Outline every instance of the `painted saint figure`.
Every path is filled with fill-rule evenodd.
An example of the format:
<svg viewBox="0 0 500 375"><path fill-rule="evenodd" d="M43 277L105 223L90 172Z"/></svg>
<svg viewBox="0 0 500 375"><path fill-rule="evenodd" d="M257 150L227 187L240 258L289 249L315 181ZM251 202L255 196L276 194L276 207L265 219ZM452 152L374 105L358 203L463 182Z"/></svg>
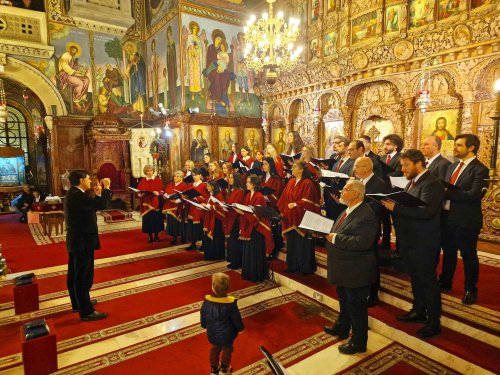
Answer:
<svg viewBox="0 0 500 375"><path fill-rule="evenodd" d="M159 60L158 55L156 51L156 42L154 38L151 43L151 82L152 94L153 106L156 110L158 107L158 92L159 64Z"/></svg>
<svg viewBox="0 0 500 375"><path fill-rule="evenodd" d="M202 89L202 72L203 50L200 37L199 36L200 28L197 22L193 21L189 23L189 29L190 33L187 38L186 46L187 58L185 83L188 87L189 92L191 96L191 100L194 101L196 94L200 94Z"/></svg>
<svg viewBox="0 0 500 375"><path fill-rule="evenodd" d="M168 97L169 99L168 104L168 108L173 109L176 107L177 68L176 47L172 32L172 27L168 25L167 30L167 44L166 51L167 63L168 71L167 69L168 79Z"/></svg>
<svg viewBox="0 0 500 375"><path fill-rule="evenodd" d="M208 152L208 146L207 142L203 137L203 130L201 129L197 129L196 134L196 138L192 140L191 149L191 160L196 161L194 162L199 162L203 161L203 157L206 152Z"/></svg>
<svg viewBox="0 0 500 375"><path fill-rule="evenodd" d="M132 42L128 42L123 46L127 55L127 65L125 73L126 78L129 80L129 88L130 102L133 106L133 110L137 112L145 112L146 82L146 65L143 57L136 51L136 47Z"/></svg>
<svg viewBox="0 0 500 375"><path fill-rule="evenodd" d="M435 125L435 129L432 133L431 135L434 135L438 137L442 140L454 140L454 136L446 129L447 123L447 119L444 117L439 117L436 121Z"/></svg>
<svg viewBox="0 0 500 375"><path fill-rule="evenodd" d="M69 84L73 89L72 98L75 108L83 113L88 109L82 106L82 102L85 102L90 82L90 79L86 76L87 72L86 68L78 64L76 60L81 54L82 51L80 46L76 43L71 42L66 45L66 51L59 59L58 63L60 87L63 91Z"/></svg>

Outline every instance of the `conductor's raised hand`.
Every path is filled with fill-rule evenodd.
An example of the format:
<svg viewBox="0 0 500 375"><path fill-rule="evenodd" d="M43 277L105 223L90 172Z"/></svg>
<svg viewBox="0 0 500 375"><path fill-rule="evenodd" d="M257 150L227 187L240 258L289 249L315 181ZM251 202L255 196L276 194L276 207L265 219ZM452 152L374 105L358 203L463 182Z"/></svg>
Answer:
<svg viewBox="0 0 500 375"><path fill-rule="evenodd" d="M153 193L155 196L159 196L160 193L157 191L153 191Z"/></svg>
<svg viewBox="0 0 500 375"><path fill-rule="evenodd" d="M101 180L101 184L104 189L108 189L110 188L111 182L110 178L105 178Z"/></svg>
<svg viewBox="0 0 500 375"><path fill-rule="evenodd" d="M94 191L96 196L101 196L102 191L102 187L100 181L98 180L96 185L93 188Z"/></svg>

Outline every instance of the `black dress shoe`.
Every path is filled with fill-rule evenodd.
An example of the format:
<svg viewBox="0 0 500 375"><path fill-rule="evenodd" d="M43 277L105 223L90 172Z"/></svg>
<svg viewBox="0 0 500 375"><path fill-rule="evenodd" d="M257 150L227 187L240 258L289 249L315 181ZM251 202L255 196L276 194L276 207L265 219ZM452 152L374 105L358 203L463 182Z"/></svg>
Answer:
<svg viewBox="0 0 500 375"><path fill-rule="evenodd" d="M108 317L108 313L94 311L94 312L86 316L80 318L81 321L95 321L104 319Z"/></svg>
<svg viewBox="0 0 500 375"><path fill-rule="evenodd" d="M421 337L422 338L429 338L437 335L441 333L441 328L439 323L432 323L434 324L429 323L417 331L417 335Z"/></svg>
<svg viewBox="0 0 500 375"><path fill-rule="evenodd" d="M343 353L344 354L351 355L357 353L362 353L366 352L366 345L365 347L361 347L357 346L351 341L348 342L348 343L340 345L339 348L339 352Z"/></svg>
<svg viewBox="0 0 500 375"><path fill-rule="evenodd" d="M471 305L476 303L477 297L477 292L466 291L462 300L462 303L467 305Z"/></svg>
<svg viewBox="0 0 500 375"><path fill-rule="evenodd" d="M367 299L367 305L368 307L372 307L376 306L379 302L379 298L376 296L369 296Z"/></svg>
<svg viewBox="0 0 500 375"><path fill-rule="evenodd" d="M324 332L333 336L337 336L340 340L343 340L349 337L349 333L347 333L341 332L340 328L337 326L336 325L329 327L330 326L325 326L324 328Z"/></svg>
<svg viewBox="0 0 500 375"><path fill-rule="evenodd" d="M91 299L90 301L92 305L92 306L96 305L98 301L96 300L98 299ZM78 308L72 308L72 312L74 313L79 311Z"/></svg>
<svg viewBox="0 0 500 375"><path fill-rule="evenodd" d="M196 249L196 245L192 243L191 245L190 245L186 248L184 249L190 251L192 250L195 250Z"/></svg>
<svg viewBox="0 0 500 375"><path fill-rule="evenodd" d="M407 314L397 315L397 320L404 322L412 322L423 323L427 323L427 318L425 314L417 313L415 310L411 309Z"/></svg>

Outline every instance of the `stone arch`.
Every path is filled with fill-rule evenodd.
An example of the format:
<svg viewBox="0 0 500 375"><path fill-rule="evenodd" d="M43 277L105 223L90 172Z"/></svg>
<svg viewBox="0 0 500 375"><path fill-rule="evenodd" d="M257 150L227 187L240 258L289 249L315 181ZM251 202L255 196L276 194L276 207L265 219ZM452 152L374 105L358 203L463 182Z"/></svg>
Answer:
<svg viewBox="0 0 500 375"><path fill-rule="evenodd" d="M309 105L308 101L304 98L296 98L289 103L288 108L288 123L292 124L295 119L300 115L304 115L309 112Z"/></svg>
<svg viewBox="0 0 500 375"><path fill-rule="evenodd" d="M4 73L8 78L30 88L40 99L47 114L52 114L52 106L54 106L59 116L67 116L67 109L61 95L53 83L42 73L30 65L20 60L8 56Z"/></svg>
<svg viewBox="0 0 500 375"><path fill-rule="evenodd" d="M495 96L493 92L493 87L495 79L500 79L500 58L495 58L494 60L486 62L485 65L480 68L477 73L473 79L473 90L475 93L475 100L481 101L486 100L494 100ZM498 70L499 74L496 78L495 74Z"/></svg>
<svg viewBox="0 0 500 375"><path fill-rule="evenodd" d="M457 92L458 88L459 81L457 78L457 72L447 67L440 67L431 70L430 75L431 85L431 97L436 90L433 86L437 77L442 76L446 79L446 83L448 86L447 95L458 97L459 96ZM414 77L412 84L412 96L416 97L420 89L420 83L421 75L419 74Z"/></svg>

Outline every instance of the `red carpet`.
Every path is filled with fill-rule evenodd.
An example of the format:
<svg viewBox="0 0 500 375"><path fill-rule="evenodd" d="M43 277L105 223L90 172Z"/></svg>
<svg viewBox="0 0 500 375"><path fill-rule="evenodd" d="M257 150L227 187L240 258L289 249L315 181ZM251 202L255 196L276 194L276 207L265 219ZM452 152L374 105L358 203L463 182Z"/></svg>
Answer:
<svg viewBox="0 0 500 375"><path fill-rule="evenodd" d="M99 311L105 311L109 313L109 318L100 321L83 323L78 320L78 314L70 311L50 316L57 331L57 339L59 343L65 340L94 332L99 332L115 326L190 304L203 300L205 295L211 292L211 278L208 276L184 282L179 281L175 284L160 288L98 303L96 307ZM0 333L0 357L19 352L20 346L19 327L22 323L1 326ZM254 286L255 284L242 280L239 274L231 271L227 272L231 277L231 290L236 291ZM145 326L155 324L173 317L168 315L162 318L157 317L148 321ZM114 331L101 339L124 333L139 327L131 326L121 331ZM183 315L198 310L201 306L197 304L194 309L186 309L176 315ZM85 340L75 344L79 346L86 344Z"/></svg>
<svg viewBox="0 0 500 375"><path fill-rule="evenodd" d="M36 245L30 233L27 225L19 223L17 219L17 215L0 215L0 238L3 248L3 254L6 259L8 268L14 273L23 271L52 266L59 265L67 263L67 252L65 243L46 245L42 248ZM160 235L161 242L147 243L147 234L143 234L139 229L124 232L104 234L100 235L101 249L95 253L95 258L102 258L161 248L168 246L171 241L166 239L165 233Z"/></svg>
<svg viewBox="0 0 500 375"><path fill-rule="evenodd" d="M124 264L111 265L104 267L97 266L95 270L93 291L98 284L134 276L145 273L149 273L164 269L200 261L203 260L203 253L183 251L175 254L167 254L160 257L155 257L150 259L138 260L134 260ZM66 281L66 273L52 277L38 277L39 292L40 296L48 294L67 290ZM0 303L13 302L13 285L9 284L0 288Z"/></svg>

